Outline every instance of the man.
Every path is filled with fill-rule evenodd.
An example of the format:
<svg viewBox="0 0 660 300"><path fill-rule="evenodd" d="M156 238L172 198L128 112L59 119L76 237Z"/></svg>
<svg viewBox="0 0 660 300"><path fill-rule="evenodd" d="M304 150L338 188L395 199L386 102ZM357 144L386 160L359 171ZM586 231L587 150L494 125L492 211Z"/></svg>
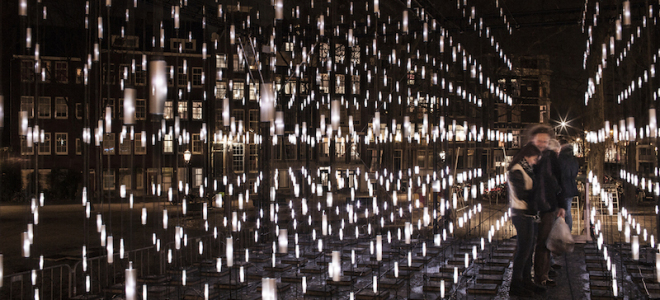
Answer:
<svg viewBox="0 0 660 300"><path fill-rule="evenodd" d="M565 220L571 231L572 231L572 218L571 209L572 201L575 196L579 196L576 180L577 174L579 170L579 164L573 153L573 147L567 141L562 139L560 142L561 148L558 158L561 171L561 186L566 209Z"/></svg>
<svg viewBox="0 0 660 300"><path fill-rule="evenodd" d="M540 211L541 222L538 227L537 243L535 249L534 263L535 283L547 286L556 286L556 282L548 277L548 275L551 265L551 253L546 246L546 242L554 222L557 217L564 217L566 208L565 203L562 198L560 183L561 181L561 173L557 158L556 152L549 149L550 140L554 138L554 131L549 126L543 125L537 125L529 130L530 141L543 153L538 163L534 167L535 180L535 185L534 197L539 206Z"/></svg>

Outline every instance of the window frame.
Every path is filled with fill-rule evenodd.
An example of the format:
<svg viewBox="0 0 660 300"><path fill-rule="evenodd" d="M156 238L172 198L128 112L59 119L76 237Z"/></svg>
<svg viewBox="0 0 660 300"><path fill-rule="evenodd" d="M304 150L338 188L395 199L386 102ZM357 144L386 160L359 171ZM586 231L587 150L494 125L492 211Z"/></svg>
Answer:
<svg viewBox="0 0 660 300"><path fill-rule="evenodd" d="M38 143L38 154L41 155L50 155L52 150L51 143L51 133L49 132L45 132L44 135L44 141ZM47 146L47 151L45 151L46 149Z"/></svg>
<svg viewBox="0 0 660 300"><path fill-rule="evenodd" d="M38 118L41 119L51 119L52 115L52 100L50 96L40 96L38 102L38 110L37 108L38 114ZM47 114L42 115L42 105L46 107L47 107ZM43 104L42 103L42 100L47 100L47 104Z"/></svg>
<svg viewBox="0 0 660 300"><path fill-rule="evenodd" d="M66 132L56 132L55 135L55 154L58 155L68 155L68 133ZM64 146L63 144L64 150L65 151L60 151L60 150L62 146L60 146L60 137L63 136Z"/></svg>
<svg viewBox="0 0 660 300"><path fill-rule="evenodd" d="M67 97L55 97L55 119L68 119L68 110ZM64 107L63 113L64 112L63 116L59 116L62 107ZM64 101L61 104L60 101Z"/></svg>

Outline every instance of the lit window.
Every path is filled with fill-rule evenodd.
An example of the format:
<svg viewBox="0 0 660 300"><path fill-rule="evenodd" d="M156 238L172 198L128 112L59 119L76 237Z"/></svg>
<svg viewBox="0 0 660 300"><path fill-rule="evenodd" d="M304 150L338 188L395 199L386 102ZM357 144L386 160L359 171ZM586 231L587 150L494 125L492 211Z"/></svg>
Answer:
<svg viewBox="0 0 660 300"><path fill-rule="evenodd" d="M345 60L346 51L345 50L345 45L341 44L335 44L335 63L339 64L343 64Z"/></svg>
<svg viewBox="0 0 660 300"><path fill-rule="evenodd" d="M202 102L197 101L193 101L193 119L197 120L201 120L203 117L203 113Z"/></svg>
<svg viewBox="0 0 660 300"><path fill-rule="evenodd" d="M216 81L216 92L215 90L216 95L216 99L223 99L227 98L227 83L222 81L218 81L217 83Z"/></svg>
<svg viewBox="0 0 660 300"><path fill-rule="evenodd" d="M242 55L240 57L238 54L234 54L233 57L233 68L235 72L243 72L245 71L243 66L244 64L243 58Z"/></svg>
<svg viewBox="0 0 660 300"><path fill-rule="evenodd" d="M328 93L330 92L329 75L328 73L322 73L320 74L319 91L322 93Z"/></svg>
<svg viewBox="0 0 660 300"><path fill-rule="evenodd" d="M227 67L227 54L216 54L216 68L219 69L226 69Z"/></svg>
<svg viewBox="0 0 660 300"><path fill-rule="evenodd" d="M250 154L249 159L249 171L252 172L257 172L258 170L258 145L254 144L250 144L249 147Z"/></svg>
<svg viewBox="0 0 660 300"><path fill-rule="evenodd" d="M203 181L203 169L201 168L193 168L193 187L199 187L202 185Z"/></svg>
<svg viewBox="0 0 660 300"><path fill-rule="evenodd" d="M181 120L187 120L188 118L188 103L184 101L180 101L179 103L178 101L178 115Z"/></svg>
<svg viewBox="0 0 660 300"><path fill-rule="evenodd" d="M341 74L336 74L335 79L335 93L340 94L344 94L345 92L345 75Z"/></svg>
<svg viewBox="0 0 660 300"><path fill-rule="evenodd" d="M56 144L55 153L59 155L67 155L68 153L68 133L55 133L55 140Z"/></svg>
<svg viewBox="0 0 660 300"><path fill-rule="evenodd" d="M237 81L233 82L233 99L236 100L243 100L244 94L244 82L240 81Z"/></svg>
<svg viewBox="0 0 660 300"><path fill-rule="evenodd" d="M49 97L39 97L38 116L41 119L47 119L51 118L51 98Z"/></svg>
<svg viewBox="0 0 660 300"><path fill-rule="evenodd" d="M164 110L164 114L163 118L167 120L173 119L174 112L173 111L173 101L169 100L171 101L165 101Z"/></svg>
<svg viewBox="0 0 660 300"><path fill-rule="evenodd" d="M173 153L173 138L172 134L165 134L164 136L163 145L164 147L163 152L166 153Z"/></svg>
<svg viewBox="0 0 660 300"><path fill-rule="evenodd" d="M249 100L254 101L256 101L259 97L259 83L250 83L249 86Z"/></svg>

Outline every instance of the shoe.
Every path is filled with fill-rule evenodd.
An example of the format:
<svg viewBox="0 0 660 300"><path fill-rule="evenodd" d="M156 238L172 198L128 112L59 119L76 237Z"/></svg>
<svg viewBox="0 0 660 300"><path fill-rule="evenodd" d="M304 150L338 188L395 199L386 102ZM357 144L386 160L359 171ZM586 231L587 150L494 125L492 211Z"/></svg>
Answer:
<svg viewBox="0 0 660 300"><path fill-rule="evenodd" d="M542 285L546 287L553 287L557 286L557 284L554 280L550 279L549 279L542 281L541 284Z"/></svg>
<svg viewBox="0 0 660 300"><path fill-rule="evenodd" d="M510 287L509 294L510 296L527 297L532 297L534 296L534 292L526 288L525 287L524 285L512 284Z"/></svg>
<svg viewBox="0 0 660 300"><path fill-rule="evenodd" d="M553 269L557 270L562 268L562 266L558 264L554 264L550 267Z"/></svg>
<svg viewBox="0 0 660 300"><path fill-rule="evenodd" d="M553 278L557 277L558 273L554 270L552 269L548 271L548 277Z"/></svg>
<svg viewBox="0 0 660 300"><path fill-rule="evenodd" d="M525 288L532 291L536 294L541 294L546 292L547 290L548 289L544 286L533 283L535 282L529 281L527 282L525 282Z"/></svg>

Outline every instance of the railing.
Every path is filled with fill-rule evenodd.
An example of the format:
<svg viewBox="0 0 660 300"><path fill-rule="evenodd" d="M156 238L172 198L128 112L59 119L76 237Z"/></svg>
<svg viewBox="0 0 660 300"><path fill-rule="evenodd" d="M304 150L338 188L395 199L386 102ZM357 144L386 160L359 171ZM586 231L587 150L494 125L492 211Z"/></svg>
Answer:
<svg viewBox="0 0 660 300"><path fill-rule="evenodd" d="M47 300L56 299L69 299L72 295L71 287L72 279L71 267L68 265L56 265L39 270L22 272L4 276L4 285L2 293L0 293L0 298L5 299L36 299L35 294L38 292L39 299Z"/></svg>

